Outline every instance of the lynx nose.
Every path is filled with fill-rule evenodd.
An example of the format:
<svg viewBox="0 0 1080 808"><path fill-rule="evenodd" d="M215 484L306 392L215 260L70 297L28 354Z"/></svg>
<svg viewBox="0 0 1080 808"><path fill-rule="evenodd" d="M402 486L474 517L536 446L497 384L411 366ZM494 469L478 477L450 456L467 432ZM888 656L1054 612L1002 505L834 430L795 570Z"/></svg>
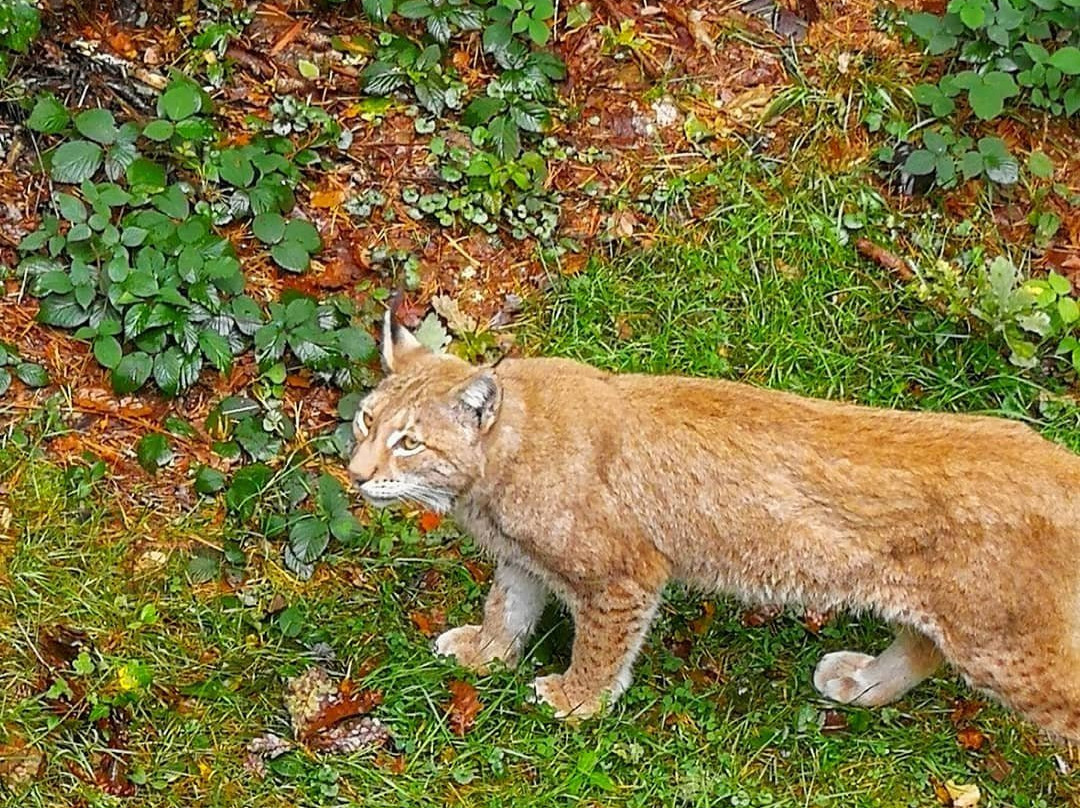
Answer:
<svg viewBox="0 0 1080 808"><path fill-rule="evenodd" d="M374 468L368 464L365 464L360 457L354 456L348 467L348 472L354 487L358 488L370 480L374 475Z"/></svg>

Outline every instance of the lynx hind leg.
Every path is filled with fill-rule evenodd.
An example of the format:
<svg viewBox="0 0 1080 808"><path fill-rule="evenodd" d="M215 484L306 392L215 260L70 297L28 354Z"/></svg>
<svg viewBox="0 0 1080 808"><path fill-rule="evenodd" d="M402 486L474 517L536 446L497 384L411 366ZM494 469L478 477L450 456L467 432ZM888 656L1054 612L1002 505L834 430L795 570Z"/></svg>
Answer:
<svg viewBox="0 0 1080 808"><path fill-rule="evenodd" d="M942 662L941 654L930 639L909 629L901 628L892 644L877 657L864 654L844 651L825 655L815 669L813 680L816 689L825 697L840 703L869 707L875 707L893 702L934 672Z"/></svg>
<svg viewBox="0 0 1080 808"><path fill-rule="evenodd" d="M970 685L991 694L1057 739L1080 744L1080 660L1060 654L1059 646L1037 644L1033 647L990 648L983 644L972 658L959 657L956 662Z"/></svg>

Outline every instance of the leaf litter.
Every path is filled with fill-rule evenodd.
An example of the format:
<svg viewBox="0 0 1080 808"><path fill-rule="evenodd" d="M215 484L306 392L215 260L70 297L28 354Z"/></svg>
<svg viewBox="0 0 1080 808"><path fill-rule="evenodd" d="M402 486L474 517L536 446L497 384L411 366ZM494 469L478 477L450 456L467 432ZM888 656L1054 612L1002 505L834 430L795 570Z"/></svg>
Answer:
<svg viewBox="0 0 1080 808"><path fill-rule="evenodd" d="M287 680L283 700L292 731L290 740L270 731L253 739L246 747L245 769L259 777L265 776L267 762L299 747L314 753L329 754L349 754L369 750L393 749L393 740L389 730L379 719L369 714L382 703L382 694L377 690L357 689L351 679L336 681L322 666L313 666L299 675Z"/></svg>

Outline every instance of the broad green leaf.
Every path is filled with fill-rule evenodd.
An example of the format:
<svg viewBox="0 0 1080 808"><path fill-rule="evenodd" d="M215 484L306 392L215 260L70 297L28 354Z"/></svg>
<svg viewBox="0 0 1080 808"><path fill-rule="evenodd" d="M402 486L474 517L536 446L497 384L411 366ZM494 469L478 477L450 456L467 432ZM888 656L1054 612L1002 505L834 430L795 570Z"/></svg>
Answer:
<svg viewBox="0 0 1080 808"><path fill-rule="evenodd" d="M1073 46L1065 46L1054 51L1049 57L1047 63L1056 68L1066 75L1076 75L1080 74L1080 48Z"/></svg>
<svg viewBox="0 0 1080 808"><path fill-rule="evenodd" d="M903 170L908 173L915 175L924 175L929 174L934 171L936 163L935 155L930 151L926 149L917 149L909 154L903 166Z"/></svg>
<svg viewBox="0 0 1080 808"><path fill-rule="evenodd" d="M113 114L107 110L98 108L87 110L77 114L74 119L75 128L85 137L102 145L110 145L117 139L118 131Z"/></svg>
<svg viewBox="0 0 1080 808"><path fill-rule="evenodd" d="M139 463L148 474L155 474L162 467L168 464L173 459L173 453L167 437L160 433L150 433L140 438L136 445L136 455Z"/></svg>
<svg viewBox="0 0 1080 808"><path fill-rule="evenodd" d="M223 336L212 330L205 329L199 332L198 341L200 348L208 360L221 372L227 371L232 365L233 359L228 340Z"/></svg>
<svg viewBox="0 0 1080 808"><path fill-rule="evenodd" d="M310 222L300 219L293 219L285 225L282 241L296 243L309 253L318 252L322 247L322 242L319 232Z"/></svg>
<svg viewBox="0 0 1080 808"><path fill-rule="evenodd" d="M196 554L190 559L187 566L187 574L192 584L202 584L207 583L217 578L220 573L220 561L215 557L202 554Z"/></svg>
<svg viewBox="0 0 1080 808"><path fill-rule="evenodd" d="M128 165L125 172L128 183L132 190L137 193L148 194L158 193L164 189L167 181L165 168L158 164L146 158L137 158Z"/></svg>
<svg viewBox="0 0 1080 808"><path fill-rule="evenodd" d="M338 332L338 346L342 353L351 360L363 362L372 359L376 354L376 348L374 340L368 332L360 328L352 327L343 329Z"/></svg>
<svg viewBox="0 0 1080 808"><path fill-rule="evenodd" d="M49 376L45 368L41 364L30 362L21 362L15 366L15 375L27 386L33 388L43 387L49 383Z"/></svg>
<svg viewBox="0 0 1080 808"><path fill-rule="evenodd" d="M153 361L150 356L143 352L139 351L124 356L112 372L112 384L115 392L122 395L133 392L141 387L151 375L153 368Z"/></svg>
<svg viewBox="0 0 1080 808"><path fill-rule="evenodd" d="M156 119L147 124L142 133L147 138L156 142L165 142L171 138L175 130L174 124L168 120L160 119Z"/></svg>
<svg viewBox="0 0 1080 808"><path fill-rule="evenodd" d="M112 369L116 367L122 359L123 353L122 347L120 343L114 336L108 335L103 335L96 338L93 344L93 353L98 362L105 368Z"/></svg>
<svg viewBox="0 0 1080 808"><path fill-rule="evenodd" d="M1061 297L1057 303L1057 307L1059 315L1065 324L1071 324L1080 318L1080 307L1074 299L1070 297Z"/></svg>
<svg viewBox="0 0 1080 808"><path fill-rule="evenodd" d="M310 253L296 242L282 242L274 245L271 249L271 256L278 265L284 269L298 273L302 272L308 268L310 261Z"/></svg>
<svg viewBox="0 0 1080 808"><path fill-rule="evenodd" d="M37 318L39 322L64 328L74 328L86 322L89 317L89 311L78 303L72 295L50 295L40 301Z"/></svg>
<svg viewBox="0 0 1080 808"><path fill-rule="evenodd" d="M324 472L319 477L317 484L316 501L320 509L328 516L336 515L348 509L349 500L344 488L336 478Z"/></svg>
<svg viewBox="0 0 1080 808"><path fill-rule="evenodd" d="M0 368L0 396L4 395L10 387L12 377L9 371L5 368Z"/></svg>
<svg viewBox="0 0 1080 808"><path fill-rule="evenodd" d="M1034 151L1029 155L1028 168L1032 175L1044 179L1050 179L1053 177L1054 167L1050 158L1043 151Z"/></svg>
<svg viewBox="0 0 1080 808"><path fill-rule="evenodd" d="M32 110L27 120L27 125L33 130L47 134L55 134L63 131L68 125L70 118L67 108L51 94L46 94L39 97Z"/></svg>
<svg viewBox="0 0 1080 808"><path fill-rule="evenodd" d="M85 222L87 219L87 210L85 204L79 199L67 193L56 193L56 200L61 216L70 222L75 223Z"/></svg>
<svg viewBox="0 0 1080 808"><path fill-rule="evenodd" d="M224 488L226 480L225 475L221 472L207 465L203 464L197 470L194 479L194 488L197 493L208 496L216 493L220 491Z"/></svg>
<svg viewBox="0 0 1080 808"><path fill-rule="evenodd" d="M295 522L290 530L289 539L289 545L295 555L302 561L309 564L315 562L325 551L329 543L329 532L327 524L323 521L310 515L305 515Z"/></svg>
<svg viewBox="0 0 1080 808"><path fill-rule="evenodd" d="M255 177L255 171L250 160L241 149L235 148L221 150L219 170L222 179L239 188L245 188L251 185Z"/></svg>
<svg viewBox="0 0 1080 808"><path fill-rule="evenodd" d="M101 166L103 158L103 152L100 145L84 140L74 140L61 144L53 154L50 173L54 181L65 183L79 183L92 177Z"/></svg>
<svg viewBox="0 0 1080 808"><path fill-rule="evenodd" d="M159 112L173 121L178 121L189 117L200 111L202 99L198 90L192 83L181 81L173 84L159 99Z"/></svg>
<svg viewBox="0 0 1080 808"><path fill-rule="evenodd" d="M265 212L255 216L252 221L252 232L262 243L274 245L281 241L285 233L286 221L280 214L273 212Z"/></svg>

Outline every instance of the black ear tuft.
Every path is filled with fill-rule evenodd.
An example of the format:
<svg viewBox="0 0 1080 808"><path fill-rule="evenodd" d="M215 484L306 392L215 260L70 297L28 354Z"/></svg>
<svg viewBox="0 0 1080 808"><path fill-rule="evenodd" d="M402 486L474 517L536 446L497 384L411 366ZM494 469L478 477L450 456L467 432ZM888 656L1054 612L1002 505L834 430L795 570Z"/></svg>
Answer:
<svg viewBox="0 0 1080 808"><path fill-rule="evenodd" d="M496 418L501 402L501 389L493 374L487 371L481 371L466 383L460 390L458 394L458 401L461 408L468 418L484 433L488 430Z"/></svg>
<svg viewBox="0 0 1080 808"><path fill-rule="evenodd" d="M390 307L385 311L381 352L383 367L389 373L398 372L405 366L410 359L427 350L409 331L398 323L394 316L394 307Z"/></svg>

